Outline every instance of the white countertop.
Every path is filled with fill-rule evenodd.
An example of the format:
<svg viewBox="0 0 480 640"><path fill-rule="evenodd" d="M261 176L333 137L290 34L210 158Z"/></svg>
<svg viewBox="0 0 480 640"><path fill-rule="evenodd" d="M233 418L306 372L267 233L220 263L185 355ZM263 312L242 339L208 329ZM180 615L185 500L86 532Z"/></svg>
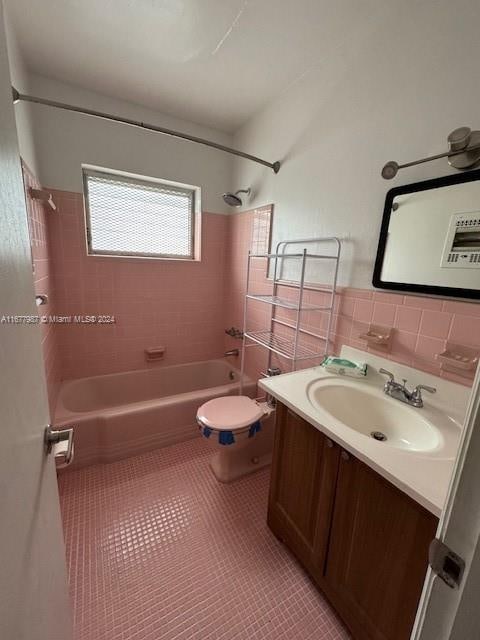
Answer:
<svg viewBox="0 0 480 640"><path fill-rule="evenodd" d="M394 373L396 379L407 378L409 388L421 383L436 387L438 392L434 395L424 394L424 408L411 410L422 412L422 416L434 423L448 424L455 434L454 447L447 453L440 451L423 452L400 449L383 442L379 442L350 428L311 402L307 393L308 386L317 380L327 378L338 378L345 380L345 376L334 376L321 366L260 380L259 386L272 395L350 453L373 469L436 516L441 516L453 468L470 391L469 388L362 351L349 347L342 347L341 356L359 362L367 362L369 371L365 378L347 378L359 384L381 389L386 378L378 373L378 369L383 367Z"/></svg>

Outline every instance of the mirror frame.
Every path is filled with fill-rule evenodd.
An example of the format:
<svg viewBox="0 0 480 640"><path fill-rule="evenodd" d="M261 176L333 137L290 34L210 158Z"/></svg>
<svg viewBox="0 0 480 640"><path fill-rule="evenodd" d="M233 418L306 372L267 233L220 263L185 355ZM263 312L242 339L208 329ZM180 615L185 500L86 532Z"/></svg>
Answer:
<svg viewBox="0 0 480 640"><path fill-rule="evenodd" d="M447 186L480 180L480 169L466 172L395 187L387 191L375 262L372 283L376 288L402 292L468 299L480 299L480 289L473 289L393 282L383 281L381 275L385 253L387 236L394 198L399 195L403 195ZM480 269L479 271L479 286L480 284Z"/></svg>

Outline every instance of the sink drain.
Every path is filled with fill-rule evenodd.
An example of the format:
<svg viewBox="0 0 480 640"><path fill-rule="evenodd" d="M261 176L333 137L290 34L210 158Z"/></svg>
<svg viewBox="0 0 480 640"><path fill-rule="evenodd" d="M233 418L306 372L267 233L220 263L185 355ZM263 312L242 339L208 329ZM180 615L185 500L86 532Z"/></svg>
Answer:
<svg viewBox="0 0 480 640"><path fill-rule="evenodd" d="M370 435L371 435L372 438L378 441L382 441L382 442L387 440L387 436L383 433L379 431L372 431Z"/></svg>

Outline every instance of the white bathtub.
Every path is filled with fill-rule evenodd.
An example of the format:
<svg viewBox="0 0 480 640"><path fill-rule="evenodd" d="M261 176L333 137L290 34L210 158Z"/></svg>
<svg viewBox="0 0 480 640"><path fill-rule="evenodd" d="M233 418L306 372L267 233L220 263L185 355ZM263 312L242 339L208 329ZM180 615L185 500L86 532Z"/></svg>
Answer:
<svg viewBox="0 0 480 640"><path fill-rule="evenodd" d="M166 446L199 436L195 418L198 407L211 398L238 393L239 381L239 371L231 366L224 359L207 361L98 376L67 381L62 384L57 402L54 422L56 426L69 425L74 426L75 456L73 467L83 466L97 462L107 462L131 456L159 447ZM244 394L255 397L256 383L246 377L244 384Z"/></svg>

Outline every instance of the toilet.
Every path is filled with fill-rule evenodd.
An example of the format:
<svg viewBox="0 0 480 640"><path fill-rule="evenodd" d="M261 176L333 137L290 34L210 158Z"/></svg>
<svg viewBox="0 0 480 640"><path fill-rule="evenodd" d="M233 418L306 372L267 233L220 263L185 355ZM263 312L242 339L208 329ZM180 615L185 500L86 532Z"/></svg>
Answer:
<svg viewBox="0 0 480 640"><path fill-rule="evenodd" d="M215 450L210 465L215 476L221 482L229 482L270 463L271 459L271 440L273 436L273 431L267 419L273 411L266 403L259 403L246 396L223 396L208 401L199 407L196 418L201 434Z"/></svg>

